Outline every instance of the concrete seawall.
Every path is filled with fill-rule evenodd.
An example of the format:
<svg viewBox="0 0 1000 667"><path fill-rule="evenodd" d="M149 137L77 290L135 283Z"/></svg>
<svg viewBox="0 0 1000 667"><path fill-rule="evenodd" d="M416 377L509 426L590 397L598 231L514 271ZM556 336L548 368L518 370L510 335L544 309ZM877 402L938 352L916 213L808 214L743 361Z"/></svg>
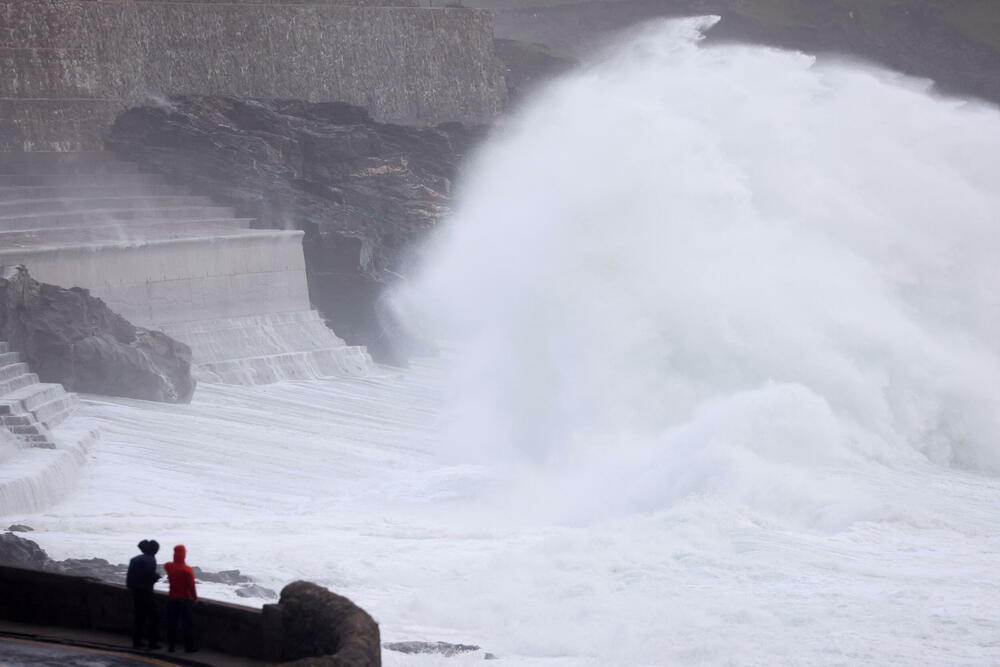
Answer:
<svg viewBox="0 0 1000 667"><path fill-rule="evenodd" d="M141 326L158 327L178 322L310 310L308 298L300 232L249 230L244 235L207 238L157 240L137 243L51 246L0 251L0 263L12 266L25 263L39 280L59 285L86 286L112 306L123 317Z"/></svg>
<svg viewBox="0 0 1000 667"><path fill-rule="evenodd" d="M5 593L0 598L0 618L19 622L127 634L131 632L132 616L132 600L128 588L92 579L0 565L0 582ZM206 647L230 654L272 660L280 659L280 624L276 616L262 610L219 602L202 601L196 610L201 643ZM166 594L156 593L156 600L161 612L161 619L165 617ZM275 622L267 623L270 616Z"/></svg>
<svg viewBox="0 0 1000 667"><path fill-rule="evenodd" d="M504 104L506 92L502 69L494 53L491 15L486 11L462 8L388 7L358 4L232 3L69 0L0 0L0 151L100 149L102 135L118 113L154 95L199 94L346 102L367 108L377 120L420 125L454 121L480 123L492 120Z"/></svg>
<svg viewBox="0 0 1000 667"><path fill-rule="evenodd" d="M371 667L381 664L378 626L366 612L346 599L312 584L297 581L282 592L282 602L258 609L200 599L195 610L199 646L231 655L276 662L325 655L336 656L344 666ZM132 598L128 588L95 579L0 565L0 619L24 623L129 635L132 627ZM155 593L161 620L165 618L166 594ZM310 643L298 640L305 627L309 629Z"/></svg>

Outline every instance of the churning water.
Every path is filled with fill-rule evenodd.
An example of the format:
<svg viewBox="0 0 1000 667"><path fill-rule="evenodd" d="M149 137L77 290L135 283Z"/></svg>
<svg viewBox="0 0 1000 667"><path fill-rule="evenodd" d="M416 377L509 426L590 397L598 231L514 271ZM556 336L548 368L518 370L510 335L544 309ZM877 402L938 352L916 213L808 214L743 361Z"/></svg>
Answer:
<svg viewBox="0 0 1000 667"><path fill-rule="evenodd" d="M996 472L1000 465L1000 112L985 105L933 96L928 83L870 67L817 61L809 55L755 46L699 46L700 35L715 19L653 24L596 63L560 81L528 104L473 164L454 218L428 251L423 277L398 299L415 325L460 341L457 427L450 439L459 453L509 465L514 476L536 476L575 517L664 508L693 493L715 494L810 526L833 527L879 514L882 499L860 497L845 470L922 462Z"/></svg>
<svg viewBox="0 0 1000 667"><path fill-rule="evenodd" d="M302 577L354 598L380 621L383 639L473 642L518 667L634 667L656 665L996 665L1000 622L1000 422L1000 233L1000 112L982 105L935 98L923 83L871 68L817 62L807 56L762 47L699 47L702 20L652 26L601 60L555 83L524 108L482 152L469 171L455 216L426 252L426 269L396 300L416 328L454 342L445 379L437 362L368 377L247 387L202 384L190 407L92 398L80 419L102 429L102 440L71 498L45 512L17 518L53 556L103 557L123 563L141 537L187 543L192 562L212 571L238 567L272 589ZM483 651L461 657L411 656L385 651L386 666L481 665ZM233 595L204 585L208 597Z"/></svg>

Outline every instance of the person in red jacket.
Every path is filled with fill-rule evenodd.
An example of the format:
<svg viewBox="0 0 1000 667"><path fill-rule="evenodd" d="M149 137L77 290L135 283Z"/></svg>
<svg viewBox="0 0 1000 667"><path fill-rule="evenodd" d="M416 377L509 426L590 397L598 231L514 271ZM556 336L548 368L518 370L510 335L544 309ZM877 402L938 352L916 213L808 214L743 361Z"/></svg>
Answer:
<svg viewBox="0 0 1000 667"><path fill-rule="evenodd" d="M196 652L194 637L194 605L197 598L194 573L191 567L185 563L186 549L185 545L176 545L174 549L173 561L164 565L169 584L169 594L167 608L167 633L168 651L174 652L176 644L178 622L180 622L186 652Z"/></svg>

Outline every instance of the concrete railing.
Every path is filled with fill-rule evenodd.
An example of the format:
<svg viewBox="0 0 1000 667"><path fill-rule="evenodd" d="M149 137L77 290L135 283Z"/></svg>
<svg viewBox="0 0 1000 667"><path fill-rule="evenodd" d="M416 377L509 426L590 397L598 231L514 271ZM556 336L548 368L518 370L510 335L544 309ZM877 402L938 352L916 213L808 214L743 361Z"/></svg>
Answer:
<svg viewBox="0 0 1000 667"><path fill-rule="evenodd" d="M283 589L280 602L259 609L200 599L195 610L199 645L231 655L270 661L295 660L308 657L334 656L343 667L380 667L379 627L368 614L345 598L308 582L296 582ZM126 587L93 579L0 565L0 618L11 621L130 635L132 624L132 597ZM156 602L164 619L167 596L157 592Z"/></svg>

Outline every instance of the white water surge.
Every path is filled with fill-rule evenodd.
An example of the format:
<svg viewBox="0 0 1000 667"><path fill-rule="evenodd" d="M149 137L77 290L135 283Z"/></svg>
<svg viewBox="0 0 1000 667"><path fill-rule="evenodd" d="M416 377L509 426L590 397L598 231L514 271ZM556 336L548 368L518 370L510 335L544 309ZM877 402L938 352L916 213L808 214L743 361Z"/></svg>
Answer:
<svg viewBox="0 0 1000 667"><path fill-rule="evenodd" d="M270 588L304 577L349 595L375 615L385 639L476 642L511 665L614 667L660 665L992 665L1000 654L1000 422L1000 310L996 256L1000 256L1000 112L929 95L924 84L876 70L816 63L808 56L757 47L698 47L703 21L655 26L601 62L559 81L521 112L472 165L456 215L427 253L427 271L397 300L418 326L456 341L453 369L423 364L398 374L250 387L203 384L190 407L89 399L80 424L101 427L103 437L71 498L43 513L4 518L34 526L32 536L56 558L99 556L124 563L141 537L188 544L191 563L213 570L239 568ZM385 665L483 665L482 651L465 657L408 656L385 651ZM232 595L206 584L202 595Z"/></svg>
<svg viewBox="0 0 1000 667"><path fill-rule="evenodd" d="M525 109L474 165L455 217L428 256L426 275L400 301L437 334L459 338L470 352L462 362L454 442L461 452L538 469L561 510L581 517L665 508L693 493L709 493L808 526L841 527L856 519L882 517L885 498L862 498L834 472L924 461L994 472L1000 468L1000 117L996 109L929 95L930 84L872 69L817 63L811 56L758 47L697 47L706 20L653 26L595 66L559 82Z"/></svg>

